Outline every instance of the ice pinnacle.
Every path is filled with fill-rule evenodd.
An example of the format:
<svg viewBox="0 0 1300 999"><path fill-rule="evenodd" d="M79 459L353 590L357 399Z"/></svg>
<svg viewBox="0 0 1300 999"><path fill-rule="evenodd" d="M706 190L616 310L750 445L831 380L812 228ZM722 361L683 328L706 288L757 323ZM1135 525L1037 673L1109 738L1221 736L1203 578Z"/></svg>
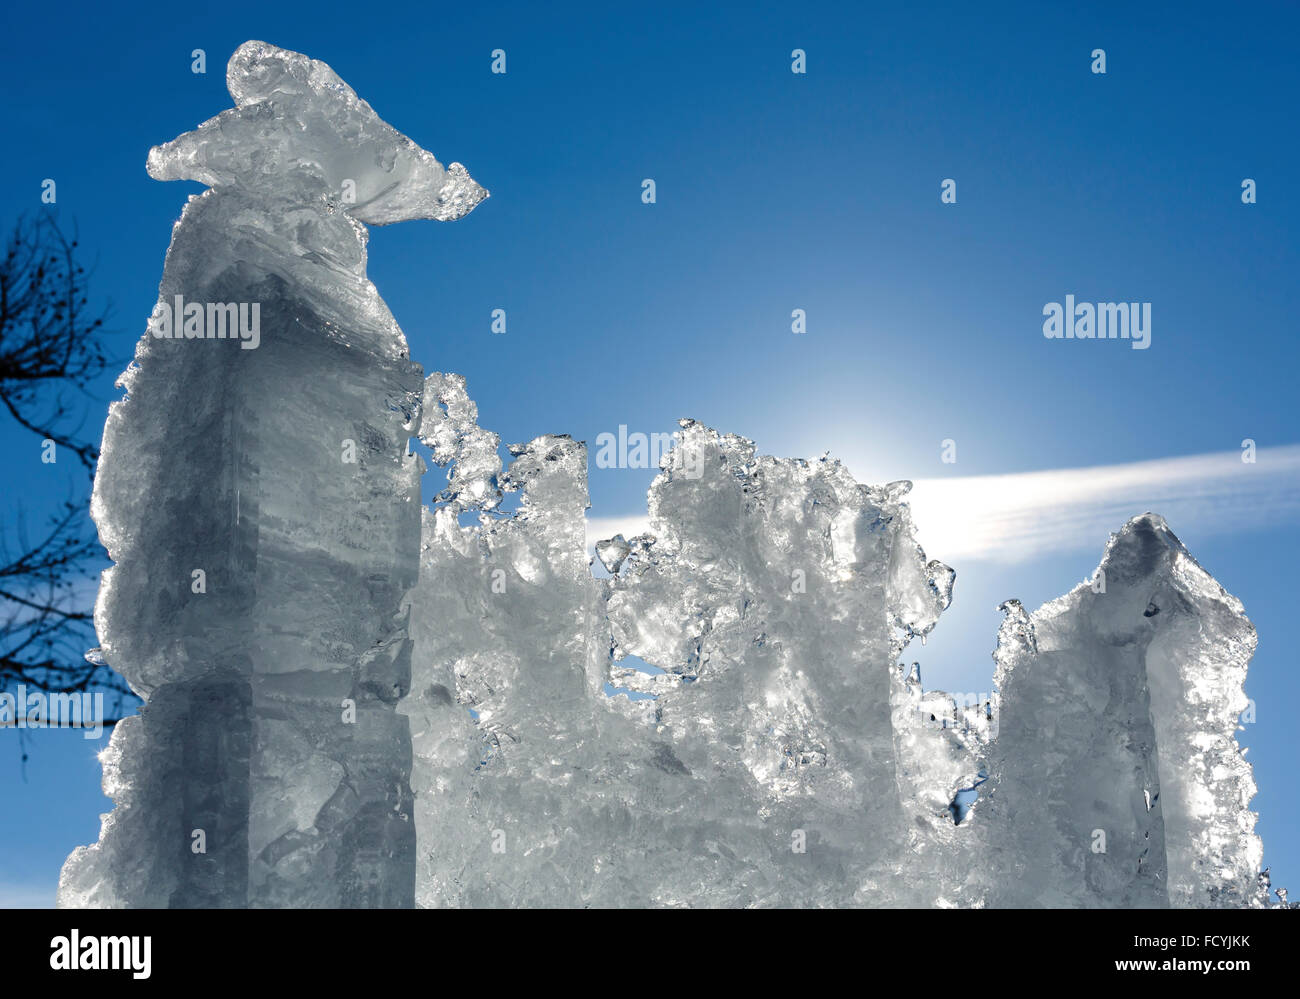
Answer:
<svg viewBox="0 0 1300 999"><path fill-rule="evenodd" d="M232 907L255 906L410 906L414 900L415 842L407 719L394 710L410 682L410 644L402 601L418 576L421 461L406 449L418 426L423 377L397 324L366 275L366 223L461 218L487 195L457 163L447 167L382 121L326 64L255 40L238 48L226 77L236 107L149 153L148 170L156 179L195 179L211 188L188 203L174 230L154 314L120 383L128 396L110 407L91 509L114 565L103 575L95 616L103 656L146 702L140 714L119 724L103 756L105 791L116 801L96 845L75 850L64 867L58 901L65 906Z"/></svg>

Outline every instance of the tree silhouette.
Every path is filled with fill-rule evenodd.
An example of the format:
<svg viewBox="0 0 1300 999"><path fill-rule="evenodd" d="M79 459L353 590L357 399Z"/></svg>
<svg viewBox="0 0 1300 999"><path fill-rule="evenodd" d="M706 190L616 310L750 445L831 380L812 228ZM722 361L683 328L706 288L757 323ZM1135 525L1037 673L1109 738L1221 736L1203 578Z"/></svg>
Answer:
<svg viewBox="0 0 1300 999"><path fill-rule="evenodd" d="M33 448L34 461L71 453L92 479L99 447L83 438L77 416L85 417L84 394L111 361L105 351L105 313L88 307L87 272L78 259L78 240L65 234L51 215L18 219L0 261L0 405L21 428L40 438L39 451ZM115 694L118 707L130 692L122 680L87 649L96 644L92 614L94 573L104 558L89 517L85 491L77 490L36 528L21 509L3 511L15 519L0 532L0 689L11 690L19 684L52 694L102 690Z"/></svg>

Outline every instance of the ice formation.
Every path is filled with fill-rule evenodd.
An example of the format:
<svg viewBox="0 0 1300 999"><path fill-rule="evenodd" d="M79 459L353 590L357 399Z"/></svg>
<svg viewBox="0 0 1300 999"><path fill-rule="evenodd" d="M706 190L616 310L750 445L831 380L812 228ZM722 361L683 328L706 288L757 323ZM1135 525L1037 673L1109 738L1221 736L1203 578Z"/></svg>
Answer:
<svg viewBox="0 0 1300 999"><path fill-rule="evenodd" d="M1248 804L1255 787L1235 737L1254 632L1240 605L1197 564L1156 516L1136 517L1114 537L1093 579L1031 615L1009 600L995 655L998 698L962 704L895 663L909 641L930 632L951 600L953 571L925 556L913 538L905 481L876 489L858 484L841 464L760 457L751 442L686 420L649 493L651 534L597 541L596 552L611 578L593 580L583 554L585 450L567 438L547 437L510 449L516 460L502 475L495 436L480 429L463 378L433 374L426 383L424 437L452 483L426 515L420 578L413 599L414 678L402 710L413 716L418 851L417 898L424 905L767 905L1179 907L1268 904L1258 874L1261 850ZM603 683L655 698L638 702L602 693ZM979 787L981 800L969 810L958 805L958 792ZM524 494L516 513L502 513L503 492ZM657 671L621 665L630 654Z"/></svg>
<svg viewBox="0 0 1300 999"><path fill-rule="evenodd" d="M1010 601L999 636L995 682L1001 693L1000 733L991 748L989 800L981 805L995 881L989 904L1074 907L1209 907L1263 904L1259 873L1262 849L1248 804L1255 791L1251 770L1235 740L1238 720L1248 703L1242 688L1257 636L1241 605L1198 564L1158 516L1136 517L1114 536L1094 577L1030 615Z"/></svg>
<svg viewBox="0 0 1300 999"><path fill-rule="evenodd" d="M60 879L63 905L202 906L408 905L412 903L415 842L409 779L410 741L406 719L394 710L409 684L410 645L400 603L416 579L420 533L419 462L406 447L419 412L422 371L408 359L405 337L366 276L366 224L413 218L456 219L486 196L458 163L446 168L383 122L323 63L256 41L236 50L226 76L236 107L148 154L148 170L155 179L197 179L211 189L190 200L174 230L154 315L121 382L128 398L111 406L91 509L113 564L102 580L95 619L105 657L148 702L139 715L118 725L104 757L106 791L116 802L96 845L73 852Z"/></svg>
<svg viewBox="0 0 1300 999"><path fill-rule="evenodd" d="M451 484L426 519L420 583L413 597L414 677L404 710L412 715L416 760L419 900L425 905L693 905L930 903L937 890L915 879L908 857L926 836L941 842L960 773L946 771L940 794L928 796L934 828L915 829L912 777L897 765L890 701L904 690L893 659L907 636L929 631L949 600L952 570L926 560L912 537L902 482L877 490L857 484L841 464L758 457L751 442L687 422L651 493L652 535L600 546L616 576L595 581L585 551L586 451L569 438L544 437L520 447L497 487L497 438L478 429L462 378L432 374L426 384L424 438L439 463L452 464ZM653 675L618 665L630 653L663 671ZM636 701L603 693L605 682L656 698ZM523 492L517 513L500 514L502 492ZM461 526L464 512L478 511L479 524Z"/></svg>
<svg viewBox="0 0 1300 999"><path fill-rule="evenodd" d="M685 420L649 492L650 533L598 540L599 578L586 551L587 453L583 443L553 435L510 447L507 467L459 375L423 373L365 272L366 223L462 217L486 195L457 163L446 168L381 121L324 63L253 41L232 56L227 80L237 107L149 154L151 175L207 183L177 223L154 316L109 415L92 510L112 560L95 613L104 655L148 702L139 716L119 725L104 756L105 788L115 801L96 845L76 849L65 865L58 899L63 906L810 906L1197 906L1266 904L1249 801L1255 786L1234 736L1255 634L1239 603L1202 570L1156 516L1137 517L1113 538L1095 579L1030 615L1010 600L995 655L1001 702L958 703L899 662L910 642L925 639L951 601L955 573L916 545L905 482L865 487L837 462L762 457L751 441ZM406 445L417 434L449 481L429 508L419 501L423 463Z"/></svg>

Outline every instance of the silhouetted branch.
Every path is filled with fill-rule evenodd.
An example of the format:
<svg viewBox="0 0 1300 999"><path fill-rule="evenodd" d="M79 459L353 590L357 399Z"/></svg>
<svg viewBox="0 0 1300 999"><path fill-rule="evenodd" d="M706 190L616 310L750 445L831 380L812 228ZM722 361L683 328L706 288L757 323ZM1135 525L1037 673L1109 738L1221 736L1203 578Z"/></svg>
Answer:
<svg viewBox="0 0 1300 999"><path fill-rule="evenodd" d="M53 453L70 452L92 476L99 447L80 437L81 425L69 397L72 392L85 392L89 384L104 372L110 360L104 349L104 313L90 312L86 270L78 261L78 239L65 235L51 215L17 221L0 260L0 406L18 426L53 445ZM21 684L46 693L110 692L121 699L132 696L126 684L100 661L88 661L84 652L96 643L92 614L94 573L104 556L89 520L86 496L66 500L49 518L44 528L30 539L22 510L8 511L15 519L0 536L0 690Z"/></svg>

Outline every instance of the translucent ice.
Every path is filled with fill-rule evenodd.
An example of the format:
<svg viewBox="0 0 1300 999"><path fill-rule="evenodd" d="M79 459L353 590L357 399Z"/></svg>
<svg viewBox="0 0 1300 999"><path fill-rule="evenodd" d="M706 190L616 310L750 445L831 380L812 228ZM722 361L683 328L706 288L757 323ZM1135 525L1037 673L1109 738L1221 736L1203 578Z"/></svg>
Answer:
<svg viewBox="0 0 1300 999"><path fill-rule="evenodd" d="M513 459L503 474L495 435L479 429L461 377L433 374L426 383L423 438L439 464L451 464L449 486L425 514L418 587L410 599L415 648L411 694L400 709L411 717L419 844L416 893L424 905L577 904L592 898L592 881L610 870L600 836L622 804L609 772L626 764L626 722L602 707L598 672L608 653L596 587L585 554L586 449L568 437L546 436L510 449ZM515 514L497 513L504 492L522 497ZM477 513L479 523L462 527L463 516Z"/></svg>
<svg viewBox="0 0 1300 999"><path fill-rule="evenodd" d="M1113 538L1095 578L1032 614L1008 600L996 655L999 693L964 702L925 687L900 656L934 629L953 598L954 572L916 544L905 482L863 486L838 461L764 457L750 440L684 420L649 492L649 532L598 540L599 580L586 553L587 448L567 436L543 435L502 452L457 374L424 375L366 274L366 223L460 218L486 196L457 163L446 168L384 123L322 62L252 41L231 57L227 83L237 106L149 154L151 175L207 183L176 224L155 312L107 421L92 510L111 559L96 608L100 660L117 668L148 703L118 727L104 756L104 787L116 803L97 842L67 859L58 900L68 906L678 906L1192 906L1265 904L1250 771L1234 738L1255 633L1239 604L1196 563L1157 516L1138 517ZM406 450L417 433L448 480L429 508L419 501L423 461Z"/></svg>
<svg viewBox="0 0 1300 999"><path fill-rule="evenodd" d="M992 905L1095 907L1200 907L1256 905L1265 902L1258 883L1261 847L1248 804L1256 788L1234 734L1247 702L1242 687L1257 637L1241 606L1195 561L1159 517L1149 514L1130 521L1111 541L1095 577L1030 615L1015 601L1007 603L996 654L996 682L1002 693L999 735L992 747L988 801L976 806L989 841Z"/></svg>
<svg viewBox="0 0 1300 999"><path fill-rule="evenodd" d="M593 582L581 559L584 449L566 438L543 438L513 450L516 462L497 480L496 438L477 427L460 378L430 377L425 408L447 413L426 440L452 468L451 485L426 521L419 587L413 597L415 683L403 709L415 718L419 901L431 905L700 905L1177 906L1261 904L1250 773L1233 738L1254 634L1239 605L1198 566L1156 517L1136 519L1114 538L1095 580L1031 616L1012 600L999 635L997 694L967 704L921 686L919 670L895 664L908 639L929 632L952 599L953 570L926 557L913 540L904 482L876 488L859 485L840 464L759 457L751 442L686 420L650 491L650 533L595 545L610 579ZM524 495L517 514L502 514L495 483ZM651 700L602 695L602 683ZM466 510L480 511L477 526L460 523Z"/></svg>
<svg viewBox="0 0 1300 999"><path fill-rule="evenodd" d="M437 459L452 462L451 485L426 521L419 587L413 597L414 681L404 708L413 718L419 840L419 898L424 904L575 905L929 904L945 892L917 875L912 853L952 824L948 807L964 773L952 760L918 809L911 795L917 776L899 770L891 700L904 689L892 661L908 636L930 630L950 597L951 569L927 561L912 539L903 483L876 490L857 484L839 463L760 458L750 442L687 421L651 490L652 534L597 545L614 578L596 584L585 556L586 449L567 438L544 437L520 448L500 483L505 492L523 491L518 513L494 515L496 439L475 426L461 380L433 374L426 388L426 439ZM943 736L925 731L904 748L909 764ZM658 698L636 702L603 694L605 683ZM619 665L629 652L662 671L655 674ZM477 526L459 523L465 510L480 510ZM910 829L923 811L935 829Z"/></svg>
<svg viewBox="0 0 1300 999"><path fill-rule="evenodd" d="M264 43L248 42L229 60L228 85L237 106L149 154L148 169L156 179L194 179L212 188L189 202L173 234L154 315L121 382L129 396L111 406L91 509L114 565L104 575L95 616L104 657L147 702L139 717L120 723L104 756L106 790L116 801L96 845L76 850L63 869L61 905L206 906L410 905L413 901L414 849L407 721L393 709L408 687L410 645L400 604L418 575L420 462L405 447L418 416L422 378L399 328L366 276L366 222L459 218L486 196L457 163L445 168L382 121L324 64Z"/></svg>
<svg viewBox="0 0 1300 999"><path fill-rule="evenodd" d="M650 492L651 535L631 540L632 553L609 587L607 606L617 660L630 653L665 671L653 677L611 665L612 683L657 693L656 723L696 779L732 789L735 830L727 848L747 865L730 873L745 883L730 900L768 904L927 904L945 889L916 879L911 867L909 775L901 769L891 706L901 687L895 660L908 638L931 631L949 598L950 569L927 561L913 538L904 482L876 489L858 484L839 462L778 459L757 454L752 442L684 420L677 442ZM934 806L944 817L955 787Z"/></svg>
<svg viewBox="0 0 1300 999"><path fill-rule="evenodd" d="M250 41L239 47L227 65L227 86L237 106L149 153L147 170L157 180L193 179L223 194L238 193L281 220L295 217L306 225L319 225L321 220L297 213L306 206L378 226L408 219L456 220L471 211L487 194L458 162L445 168L430 154L380 119L370 107L324 63L262 42Z"/></svg>

